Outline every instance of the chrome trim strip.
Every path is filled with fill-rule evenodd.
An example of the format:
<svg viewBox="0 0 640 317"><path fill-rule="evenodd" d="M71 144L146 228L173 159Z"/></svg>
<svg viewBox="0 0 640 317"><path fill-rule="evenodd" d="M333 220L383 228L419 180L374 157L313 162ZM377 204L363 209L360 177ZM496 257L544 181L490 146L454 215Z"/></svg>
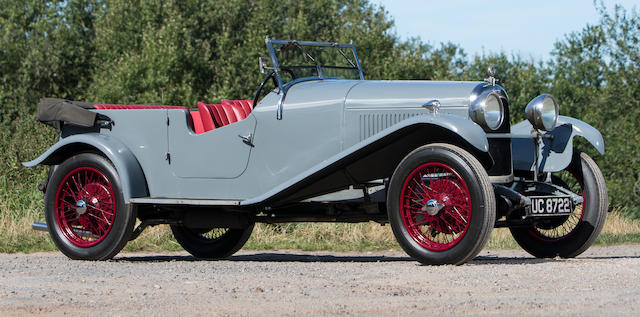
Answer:
<svg viewBox="0 0 640 317"><path fill-rule="evenodd" d="M236 206L240 205L241 200L223 200L201 199L184 199L162 198L131 198L129 203L136 204L157 204L180 205L187 205L210 206Z"/></svg>
<svg viewBox="0 0 640 317"><path fill-rule="evenodd" d="M512 174L508 175L492 176L489 176L489 179L491 183L509 183L513 181L514 179L514 175Z"/></svg>

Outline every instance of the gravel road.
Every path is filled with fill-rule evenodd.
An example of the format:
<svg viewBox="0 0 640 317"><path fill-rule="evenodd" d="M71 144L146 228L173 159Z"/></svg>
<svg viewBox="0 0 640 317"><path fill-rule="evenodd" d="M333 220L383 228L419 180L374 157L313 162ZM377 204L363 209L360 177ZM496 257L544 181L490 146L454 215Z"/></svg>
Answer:
<svg viewBox="0 0 640 317"><path fill-rule="evenodd" d="M357 253L278 251L241 252L226 261L198 261L184 253L155 254L141 253L123 253L109 262L85 262L69 260L59 253L17 254L0 254L0 316L44 315L159 316L194 315L217 316L389 315L393 316L456 315L588 315L640 315L640 244L608 247L594 247L578 258L543 260L532 258L522 251L483 251L480 256L463 266L423 266L397 251Z"/></svg>

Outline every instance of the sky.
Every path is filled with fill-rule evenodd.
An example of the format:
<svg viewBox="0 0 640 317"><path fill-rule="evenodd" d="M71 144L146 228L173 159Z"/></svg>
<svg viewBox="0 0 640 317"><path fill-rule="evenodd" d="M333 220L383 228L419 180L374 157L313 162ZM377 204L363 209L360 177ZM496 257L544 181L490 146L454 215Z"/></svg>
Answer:
<svg viewBox="0 0 640 317"><path fill-rule="evenodd" d="M451 0L447 1L421 0L371 0L372 3L384 6L395 22L395 32L402 39L420 37L423 41L437 46L443 42L452 42L462 47L469 57L485 53L502 52L509 54L518 54L525 59L544 60L551 58L550 54L556 41L563 39L566 34L580 31L588 24L598 24L599 17L592 0L541 0L537 1L501 0L480 1L476 0ZM603 2L610 13L617 3L629 10L640 10L640 0L604 0Z"/></svg>

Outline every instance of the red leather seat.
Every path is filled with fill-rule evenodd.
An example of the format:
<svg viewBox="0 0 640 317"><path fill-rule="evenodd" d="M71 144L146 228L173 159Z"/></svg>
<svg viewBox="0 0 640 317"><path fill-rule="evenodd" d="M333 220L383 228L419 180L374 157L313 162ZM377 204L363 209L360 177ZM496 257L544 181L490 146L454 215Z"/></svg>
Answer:
<svg viewBox="0 0 640 317"><path fill-rule="evenodd" d="M213 116L214 123L216 127L220 127L229 124L229 121L221 105L222 104L208 104L207 107L212 114Z"/></svg>
<svg viewBox="0 0 640 317"><path fill-rule="evenodd" d="M227 100L223 99L220 104L205 104L202 102L198 102L198 111L190 111L189 113L193 128L196 134L200 134L211 130L243 120L251 113L253 101L249 100ZM170 106L156 106L159 107L172 107ZM187 109L183 107L175 107L179 108Z"/></svg>
<svg viewBox="0 0 640 317"><path fill-rule="evenodd" d="M236 122L239 121L239 117L238 119L239 114L235 108L232 104L226 103L225 103L223 99L221 106L224 112L229 123L227 124L231 124Z"/></svg>
<svg viewBox="0 0 640 317"><path fill-rule="evenodd" d="M253 101L251 100L226 100L222 99L222 104L226 104L225 103L233 105L234 108L243 113L241 117L245 118L252 112L253 106Z"/></svg>
<svg viewBox="0 0 640 317"><path fill-rule="evenodd" d="M235 121L229 121L232 123L245 119L249 115L251 111L250 101L242 100L224 100L224 98L221 102L222 106L225 107L225 110L234 114L229 117L235 117Z"/></svg>
<svg viewBox="0 0 640 317"><path fill-rule="evenodd" d="M215 129L215 125L213 119L213 117L208 107L202 102L198 102L198 111L200 114L201 119L204 131L205 132Z"/></svg>
<svg viewBox="0 0 640 317"><path fill-rule="evenodd" d="M207 105L214 115L214 119L216 122L216 126L220 127L226 125L234 123L240 121L244 119L250 114L252 110L252 106L253 102L250 100L228 100L222 99L221 104L215 105Z"/></svg>
<svg viewBox="0 0 640 317"><path fill-rule="evenodd" d="M191 121L193 124L192 128L196 134L200 134L205 132L201 116L199 111L190 111Z"/></svg>

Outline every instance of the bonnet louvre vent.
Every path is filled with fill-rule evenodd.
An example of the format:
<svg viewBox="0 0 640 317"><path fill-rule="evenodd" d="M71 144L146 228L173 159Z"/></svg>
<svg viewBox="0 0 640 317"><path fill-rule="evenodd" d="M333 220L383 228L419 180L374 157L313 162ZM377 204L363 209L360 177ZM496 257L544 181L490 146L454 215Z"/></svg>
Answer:
<svg viewBox="0 0 640 317"><path fill-rule="evenodd" d="M389 127L401 121L409 118L423 113L395 113L373 114L364 114L360 115L359 119L360 125L360 141L364 140Z"/></svg>

